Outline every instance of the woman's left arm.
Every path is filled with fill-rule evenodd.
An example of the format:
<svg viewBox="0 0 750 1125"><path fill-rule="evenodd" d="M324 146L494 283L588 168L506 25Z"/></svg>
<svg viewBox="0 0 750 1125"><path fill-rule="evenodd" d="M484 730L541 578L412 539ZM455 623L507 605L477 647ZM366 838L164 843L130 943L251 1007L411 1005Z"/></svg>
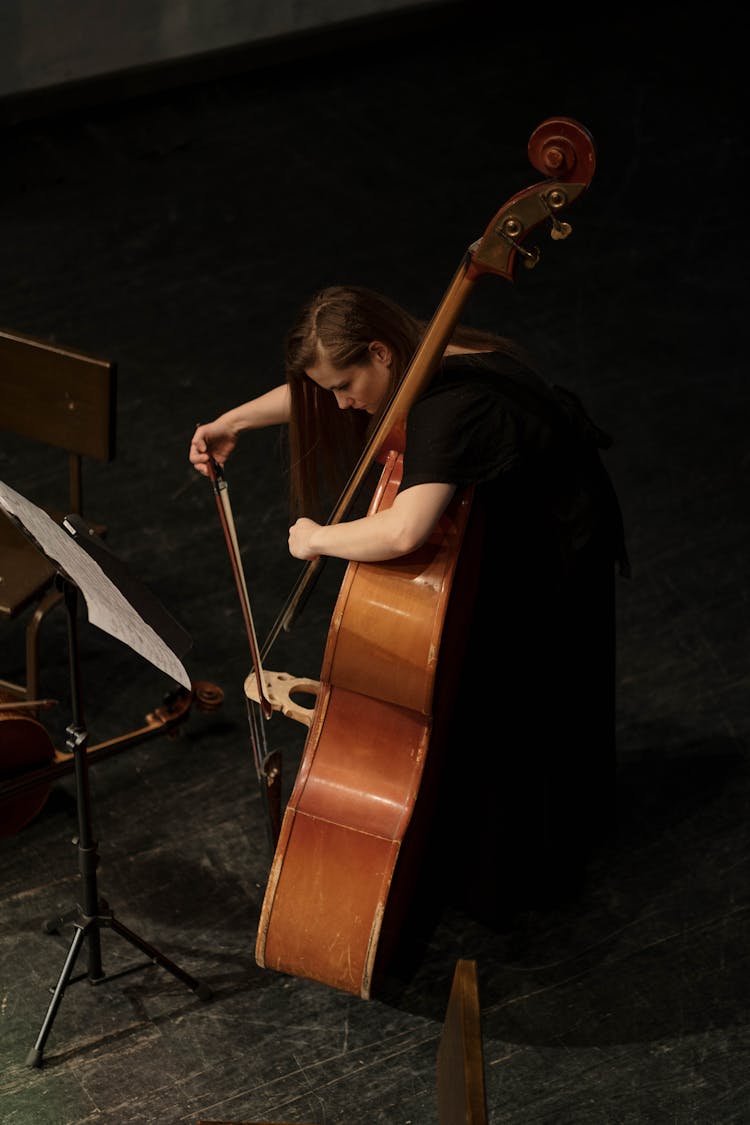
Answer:
<svg viewBox="0 0 750 1125"><path fill-rule="evenodd" d="M351 561L374 562L383 561L407 554L422 545L429 537L455 491L455 485L443 483L426 483L413 486L397 494L391 507L352 521L323 525L306 518L298 519L289 532L289 550L294 557L304 560L312 560L320 556L329 556Z"/></svg>

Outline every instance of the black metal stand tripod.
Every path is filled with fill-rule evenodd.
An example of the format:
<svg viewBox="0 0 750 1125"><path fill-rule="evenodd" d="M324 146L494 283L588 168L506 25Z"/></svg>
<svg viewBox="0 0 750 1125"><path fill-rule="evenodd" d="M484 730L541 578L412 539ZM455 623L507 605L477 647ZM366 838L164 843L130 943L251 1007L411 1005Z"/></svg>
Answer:
<svg viewBox="0 0 750 1125"><path fill-rule="evenodd" d="M68 984L85 978L92 984L99 984L152 964L159 964L185 984L204 1001L213 996L210 988L181 969L155 948L116 919L105 900L99 897L96 873L98 856L92 830L88 768L86 752L88 737L84 721L80 682L77 631L77 586L60 574L68 617L68 640L73 721L67 729L67 747L74 757L78 820L78 836L76 841L81 882L81 902L69 913L46 922L42 929L48 933L59 932L62 925L73 923L74 933L70 947L37 1039L26 1060L27 1066L42 1067L44 1047ZM100 932L106 926L142 951L150 960L109 975L105 974L102 966ZM88 972L71 977L76 961L85 941L88 941Z"/></svg>

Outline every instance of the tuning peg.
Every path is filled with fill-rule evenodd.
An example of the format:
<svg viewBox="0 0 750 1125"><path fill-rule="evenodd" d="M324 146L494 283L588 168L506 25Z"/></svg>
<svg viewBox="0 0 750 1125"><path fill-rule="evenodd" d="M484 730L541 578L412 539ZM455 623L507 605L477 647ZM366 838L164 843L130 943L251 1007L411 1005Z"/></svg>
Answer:
<svg viewBox="0 0 750 1125"><path fill-rule="evenodd" d="M572 231L572 227L568 222L564 221L562 222L553 216L551 218L552 225L551 236L552 240L563 240L567 238Z"/></svg>
<svg viewBox="0 0 750 1125"><path fill-rule="evenodd" d="M572 228L568 222L559 220L554 212L561 210L567 203L566 193L558 187L541 196L541 201L550 219L552 225L551 236L553 240L563 240L570 235Z"/></svg>
<svg viewBox="0 0 750 1125"><path fill-rule="evenodd" d="M540 259L540 251L536 246L531 251L519 245L518 250L522 257L524 268L531 270L536 266Z"/></svg>

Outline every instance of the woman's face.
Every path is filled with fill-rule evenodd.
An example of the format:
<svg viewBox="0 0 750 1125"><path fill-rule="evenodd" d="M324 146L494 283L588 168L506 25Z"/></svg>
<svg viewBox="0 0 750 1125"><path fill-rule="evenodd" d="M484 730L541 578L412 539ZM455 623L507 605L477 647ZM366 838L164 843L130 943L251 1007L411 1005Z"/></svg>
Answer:
<svg viewBox="0 0 750 1125"><path fill-rule="evenodd" d="M319 346L319 361L306 369L306 374L323 389L332 392L340 409L353 409L362 410L374 415L390 388L390 372L393 355L387 345L375 340L369 345L367 361L336 369Z"/></svg>

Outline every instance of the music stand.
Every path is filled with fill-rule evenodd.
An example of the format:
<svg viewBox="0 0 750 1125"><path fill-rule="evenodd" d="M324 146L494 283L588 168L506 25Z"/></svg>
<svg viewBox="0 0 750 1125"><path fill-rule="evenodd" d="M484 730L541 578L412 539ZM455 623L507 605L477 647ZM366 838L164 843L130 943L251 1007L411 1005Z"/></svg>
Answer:
<svg viewBox="0 0 750 1125"><path fill-rule="evenodd" d="M77 628L78 593L83 593L90 622L128 645L188 689L192 684L180 658L191 646L190 637L150 592L132 576L123 562L95 535L90 532L81 516L67 515L61 528L44 512L0 481L0 505L9 517L57 567L56 580L63 591L67 617L71 694L72 722L66 729L66 745L74 760L78 822L77 848L82 901L70 912L43 925L44 932L55 933L63 923L73 922L74 934L36 1042L26 1058L27 1066L42 1067L44 1047L68 983L84 978L95 985L157 962L206 1001L213 995L209 987L184 971L149 943L118 921L98 891L96 872L99 859L92 829L87 750L88 735L83 714ZM150 961L110 974L103 973L99 931L106 926L147 955ZM88 972L71 979L77 957L88 938Z"/></svg>

